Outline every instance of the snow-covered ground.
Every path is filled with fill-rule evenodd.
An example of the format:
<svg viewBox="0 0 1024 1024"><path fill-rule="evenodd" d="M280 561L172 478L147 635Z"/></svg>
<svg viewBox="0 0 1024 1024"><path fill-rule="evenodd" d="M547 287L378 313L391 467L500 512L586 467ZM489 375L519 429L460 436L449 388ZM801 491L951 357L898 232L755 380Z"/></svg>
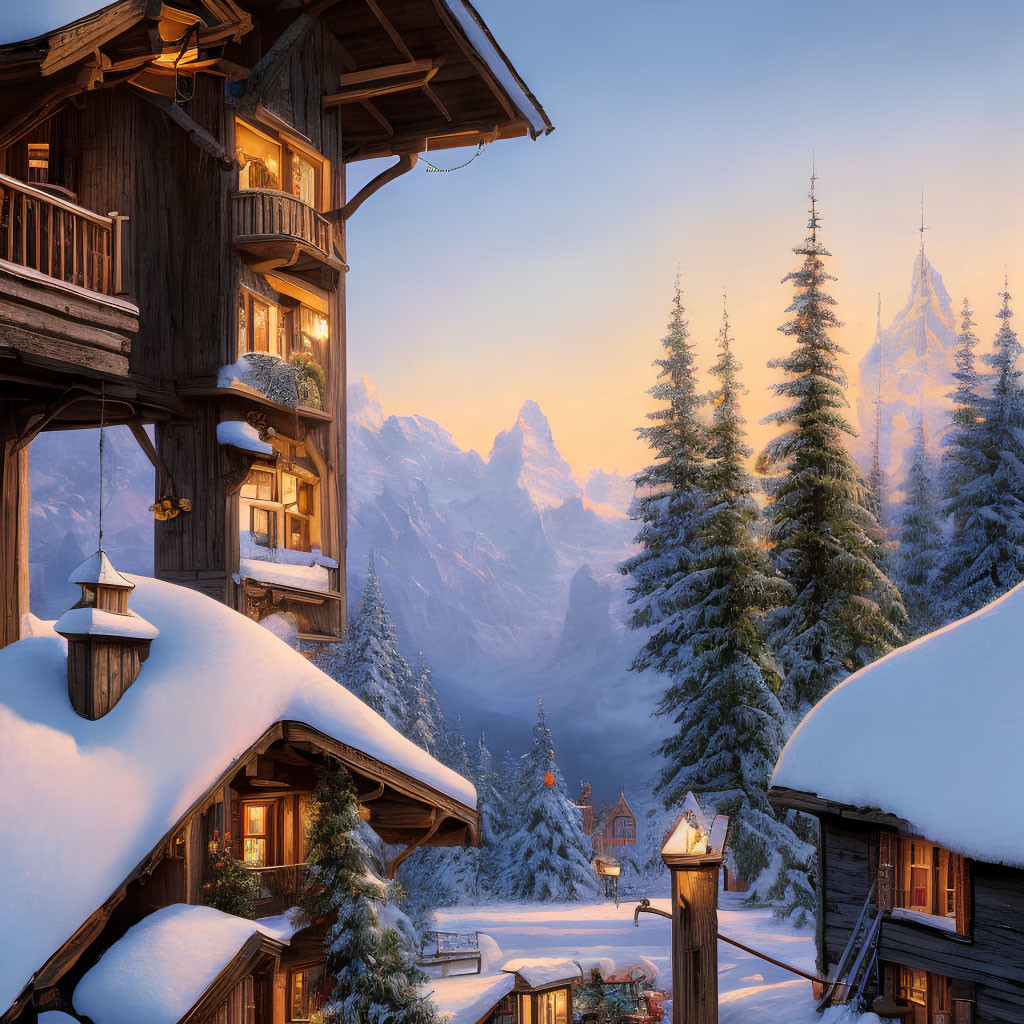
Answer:
<svg viewBox="0 0 1024 1024"><path fill-rule="evenodd" d="M633 923L634 902L622 903L617 909L611 901L594 904L499 904L445 908L435 914L435 928L460 932L482 931L493 937L509 959L516 957L560 957L583 960L608 957L623 965L644 955L660 969L656 987L671 991L670 922L660 917L641 913L638 928ZM866 1024L878 1018L833 1010L823 1018L815 1013L811 983L725 943L719 943L720 1024L754 1020L759 1024ZM774 919L770 910L743 908L741 894L719 894L719 932L804 970L814 972L813 930L795 931ZM654 907L669 911L669 899L652 900Z"/></svg>

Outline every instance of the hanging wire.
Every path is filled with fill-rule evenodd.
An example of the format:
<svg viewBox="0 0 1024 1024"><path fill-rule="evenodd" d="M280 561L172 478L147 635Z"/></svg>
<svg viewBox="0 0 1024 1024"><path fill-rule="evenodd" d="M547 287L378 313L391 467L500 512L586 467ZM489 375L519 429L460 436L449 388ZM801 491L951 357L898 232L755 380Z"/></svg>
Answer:
<svg viewBox="0 0 1024 1024"><path fill-rule="evenodd" d="M461 164L448 168L439 167L433 164L423 156L419 158L422 163L426 165L426 173L449 173L460 170L468 166L478 158L482 153L486 144L485 142L479 142L475 153L467 160Z"/></svg>

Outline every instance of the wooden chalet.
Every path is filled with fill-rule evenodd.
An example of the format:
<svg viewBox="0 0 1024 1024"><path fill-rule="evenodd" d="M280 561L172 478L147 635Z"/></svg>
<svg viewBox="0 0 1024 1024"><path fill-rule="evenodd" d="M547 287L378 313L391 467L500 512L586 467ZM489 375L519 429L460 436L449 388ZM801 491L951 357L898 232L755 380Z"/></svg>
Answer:
<svg viewBox="0 0 1024 1024"><path fill-rule="evenodd" d="M335 639L344 634L346 460L344 447L346 222L375 191L414 166L420 153L547 133L553 126L467 0L117 0L62 27L42 23L40 36L26 40L6 39L0 22L0 647L16 639L27 608L28 444L42 430L127 424L155 467L155 570L158 578L197 589L257 619L276 612L291 617L303 639ZM386 157L396 162L352 196L346 189L346 167L353 161ZM143 428L155 424L155 445Z"/></svg>
<svg viewBox="0 0 1024 1024"><path fill-rule="evenodd" d="M983 611L901 649L851 677L812 710L782 752L768 796L776 806L805 812L818 818L819 881L816 943L819 972L838 987L824 986L823 995L839 1001L865 996L879 1015L920 1024L988 1024L1024 1021L1024 846L1020 789L1021 713L1019 629L1024 609L1024 591L1019 587Z"/></svg>
<svg viewBox="0 0 1024 1024"><path fill-rule="evenodd" d="M31 1022L45 1009L104 1024L103 1006L127 1006L138 1020L273 1024L307 1021L331 986L325 974L321 929L298 930L282 914L294 905L306 872L306 817L319 766L343 764L357 787L361 815L387 845L389 874L418 847L475 844L479 825L472 786L393 730L384 720L264 629L199 593L139 577L129 600L149 625L149 655L134 680L103 707L75 714L75 679L92 667L65 655L57 640L24 639L0 651L1 773L9 780L4 799L15 822L0 845L0 883L6 896L0 915L0 1022ZM210 845L226 847L259 878L255 924L203 906Z"/></svg>
<svg viewBox="0 0 1024 1024"><path fill-rule="evenodd" d="M441 1013L452 1014L449 1024L572 1024L574 988L581 980L581 966L575 962L549 959L510 960L497 972L467 977L432 978L423 987Z"/></svg>

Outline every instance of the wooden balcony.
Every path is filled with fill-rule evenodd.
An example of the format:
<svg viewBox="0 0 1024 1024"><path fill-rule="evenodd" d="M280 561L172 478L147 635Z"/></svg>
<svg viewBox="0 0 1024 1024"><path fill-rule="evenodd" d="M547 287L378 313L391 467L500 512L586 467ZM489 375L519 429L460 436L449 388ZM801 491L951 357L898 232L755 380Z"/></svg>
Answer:
<svg viewBox="0 0 1024 1024"><path fill-rule="evenodd" d="M264 917L280 914L296 905L308 868L307 863L250 869L260 875L261 895L257 902L257 916Z"/></svg>
<svg viewBox="0 0 1024 1024"><path fill-rule="evenodd" d="M0 174L0 357L13 356L53 368L67 367L126 375L132 335L138 331L138 308L121 297L121 226L125 218L115 214L102 215L16 179Z"/></svg>
<svg viewBox="0 0 1024 1024"><path fill-rule="evenodd" d="M284 271L319 287L331 290L336 287L339 273L346 268L336 245L334 229L326 217L289 193L264 189L249 189L236 192L233 197L233 232L235 245L252 268L259 272L278 270Z"/></svg>

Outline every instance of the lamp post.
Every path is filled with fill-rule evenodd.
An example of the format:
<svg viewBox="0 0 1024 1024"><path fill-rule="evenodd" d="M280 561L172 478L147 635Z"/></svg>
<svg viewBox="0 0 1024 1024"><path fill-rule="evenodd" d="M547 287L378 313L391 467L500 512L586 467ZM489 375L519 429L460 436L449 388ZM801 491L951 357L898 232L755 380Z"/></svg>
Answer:
<svg viewBox="0 0 1024 1024"><path fill-rule="evenodd" d="M696 814L688 812L681 817L662 848L661 857L671 871L672 917L673 1024L718 1024L717 962L717 897L720 867L723 860L728 818L716 817L709 834L699 822Z"/></svg>

